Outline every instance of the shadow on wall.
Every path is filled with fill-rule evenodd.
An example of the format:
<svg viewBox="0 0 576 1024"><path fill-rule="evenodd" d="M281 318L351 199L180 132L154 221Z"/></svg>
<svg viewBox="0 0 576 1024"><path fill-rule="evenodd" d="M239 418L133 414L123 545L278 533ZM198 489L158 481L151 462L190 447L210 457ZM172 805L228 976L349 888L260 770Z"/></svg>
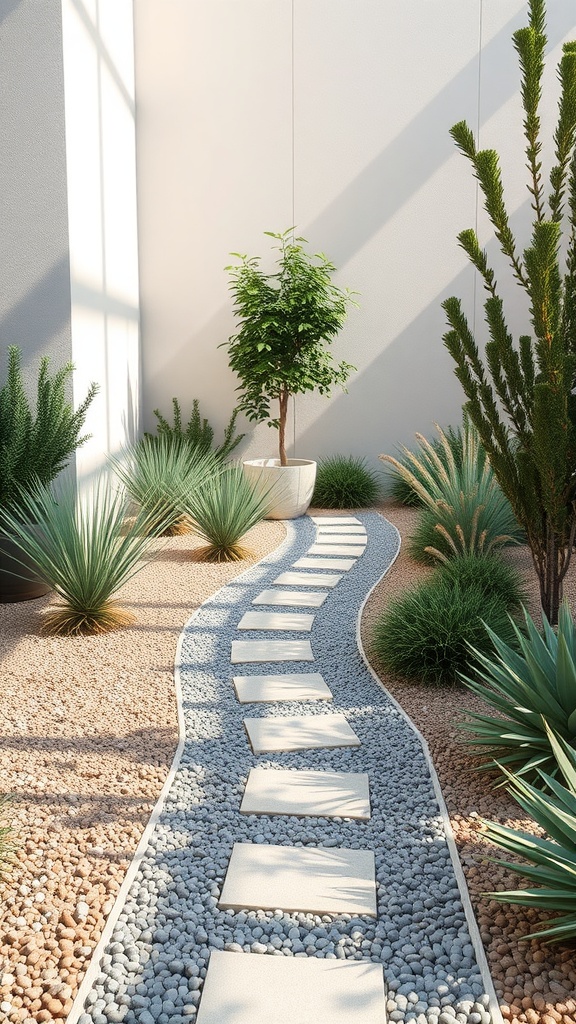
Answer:
<svg viewBox="0 0 576 1024"><path fill-rule="evenodd" d="M427 428L433 417L441 417L460 403L457 381L450 389L451 363L440 341L445 324L440 303L448 294L470 295L472 272L468 267L440 292L436 299L397 335L388 330L384 314L368 327L381 350L370 364L350 380L350 396L336 397L329 406L314 405L314 422L304 426L297 442L298 454L341 449L348 435L346 421L365 422L368 435L374 437L374 454L389 437L407 440L411 429ZM448 127L468 113L462 98L478 94L478 60L477 56L460 71L315 219L300 228L305 236L328 252L338 267L346 265L455 153ZM234 403L234 379L226 366L226 356L216 348L233 330L230 304L225 304L195 331L155 376L155 395L183 394L181 378L190 364L197 382L192 391L202 399L203 381L220 377L222 406L213 412L223 420ZM500 87L483 93L482 122L486 123L518 90L518 72L510 58L510 35L526 18L521 10L481 49L484 68L496 65L510 69L499 79ZM556 46L575 26L575 16L566 4L551 7L548 13L549 48ZM273 449L269 432L257 427L256 435L243 447ZM144 409L145 428L153 429L151 407ZM202 352L202 366L194 368L192 352ZM241 245L241 240L231 239L230 246ZM409 263L409 253L405 250L401 257ZM345 353L354 362L354 351ZM228 254L222 253L222 267ZM223 274L220 266L212 272ZM433 394L437 386L442 395Z"/></svg>

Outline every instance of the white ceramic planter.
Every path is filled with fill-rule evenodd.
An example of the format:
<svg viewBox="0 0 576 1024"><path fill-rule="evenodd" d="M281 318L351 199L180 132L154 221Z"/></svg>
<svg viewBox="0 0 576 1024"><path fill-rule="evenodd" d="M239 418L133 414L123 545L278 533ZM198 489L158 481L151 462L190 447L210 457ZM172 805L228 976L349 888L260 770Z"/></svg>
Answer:
<svg viewBox="0 0 576 1024"><path fill-rule="evenodd" d="M270 458L245 461L243 465L244 473L250 481L262 487L265 492L270 491L270 496L273 506L266 519L292 519L304 514L310 505L315 483L317 465L315 461L290 459L287 466L281 466L279 459Z"/></svg>

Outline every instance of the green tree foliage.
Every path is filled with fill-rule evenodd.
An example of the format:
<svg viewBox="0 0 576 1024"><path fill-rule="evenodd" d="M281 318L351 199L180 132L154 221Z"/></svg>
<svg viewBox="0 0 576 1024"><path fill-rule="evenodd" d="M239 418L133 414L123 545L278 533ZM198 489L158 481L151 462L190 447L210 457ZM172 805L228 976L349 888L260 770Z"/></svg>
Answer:
<svg viewBox="0 0 576 1024"><path fill-rule="evenodd" d="M458 297L451 297L443 303L450 327L444 339L466 396L465 408L479 432L496 475L526 533L539 580L542 608L550 621L556 624L563 585L576 534L576 404L573 393L576 377L576 42L565 43L558 71L561 89L558 119L554 136L555 160L547 196L542 174L539 107L546 41L544 0L529 0L529 25L515 32L512 39L519 58L530 198L534 216L531 240L522 254L518 251L507 213L498 154L493 150L478 150L471 130L464 121L450 129L457 146L472 164L497 240L517 282L528 296L533 335L523 335L515 343L508 326L496 278L474 229L461 231L458 241L482 277L487 294L484 309L489 338L483 359Z"/></svg>
<svg viewBox="0 0 576 1024"><path fill-rule="evenodd" d="M46 484L52 481L66 465L75 449L86 441L90 435L80 436L88 408L98 389L96 384L92 384L85 399L75 412L66 397L66 388L74 366L68 363L51 376L47 356L41 360L38 374L36 408L32 411L25 389L20 365L21 355L16 345L8 348L8 364L5 382L0 391L0 508L16 504L20 495L39 481Z"/></svg>
<svg viewBox="0 0 576 1024"><path fill-rule="evenodd" d="M344 361L336 365L327 348L343 325L351 293L334 285L330 278L336 267L322 253L312 256L304 251L302 237L292 238L292 228L282 233L264 232L279 242L278 273L268 275L260 270L260 258L234 253L241 263L226 268L230 276L230 287L234 300L234 310L240 322L240 330L226 342L230 366L240 379L238 408L253 422L269 421L269 425L278 428L280 463L286 466L285 433L289 397L293 395L315 391L328 396L333 386L344 386L353 367ZM271 418L271 401L279 402L279 417Z"/></svg>

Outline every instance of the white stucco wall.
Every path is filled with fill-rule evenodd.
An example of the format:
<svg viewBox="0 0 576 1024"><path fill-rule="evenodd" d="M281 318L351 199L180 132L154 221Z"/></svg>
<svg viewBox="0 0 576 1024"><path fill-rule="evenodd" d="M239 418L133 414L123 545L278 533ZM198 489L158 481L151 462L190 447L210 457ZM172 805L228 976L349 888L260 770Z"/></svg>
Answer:
<svg viewBox="0 0 576 1024"><path fill-rule="evenodd" d="M523 0L164 0L138 0L135 6L138 186L143 340L143 408L145 424L152 425L155 405L168 412L172 395L179 395L186 410L198 396L204 415L221 428L234 404L235 382L220 344L235 330L224 268L231 250L265 254L269 244L261 232L296 225L314 248L322 248L338 266L337 282L360 291L360 310L352 311L333 353L357 365L346 395L297 399L294 454L307 458L343 451L375 456L410 438L416 429L431 433L433 420L457 422L462 395L440 337L445 329L441 300L457 293L480 325L482 292L455 241L457 232L476 223L478 198L468 163L456 152L448 133L451 124L466 117L484 145L500 149L514 223L525 236L529 226L521 144L517 64L510 36L526 19ZM549 6L549 50L556 60L562 39L576 35L574 0L555 0ZM245 449L252 455L273 453L274 434L260 426ZM545 122L552 119L557 91L553 66L547 77ZM515 327L523 320L519 289L511 282L506 287ZM480 210L479 229L487 237L485 219Z"/></svg>
<svg viewBox="0 0 576 1024"><path fill-rule="evenodd" d="M77 402L83 398L91 381L99 382L100 390L88 413L86 428L93 438L76 453L79 477L89 476L103 464L106 453L116 452L139 431L139 310L136 194L133 40L133 10L131 0L62 0L66 141L67 188L71 303L71 352L75 366L74 393Z"/></svg>

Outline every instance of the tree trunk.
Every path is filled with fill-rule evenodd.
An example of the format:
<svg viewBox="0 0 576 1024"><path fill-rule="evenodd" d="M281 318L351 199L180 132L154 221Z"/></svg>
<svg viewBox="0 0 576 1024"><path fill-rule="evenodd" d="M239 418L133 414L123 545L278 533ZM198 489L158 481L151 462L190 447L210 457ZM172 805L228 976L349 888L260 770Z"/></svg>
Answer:
<svg viewBox="0 0 576 1024"><path fill-rule="evenodd" d="M287 466L287 461L285 442L285 436L288 407L289 393L287 390L282 390L279 397L279 406L280 410L279 419L279 454L281 466Z"/></svg>
<svg viewBox="0 0 576 1024"><path fill-rule="evenodd" d="M559 544L551 524L547 522L547 537L545 550L541 551L539 559L534 561L539 580L540 596L543 611L551 625L555 626L558 622L558 615L563 593L563 580L571 559L573 540L566 544Z"/></svg>

